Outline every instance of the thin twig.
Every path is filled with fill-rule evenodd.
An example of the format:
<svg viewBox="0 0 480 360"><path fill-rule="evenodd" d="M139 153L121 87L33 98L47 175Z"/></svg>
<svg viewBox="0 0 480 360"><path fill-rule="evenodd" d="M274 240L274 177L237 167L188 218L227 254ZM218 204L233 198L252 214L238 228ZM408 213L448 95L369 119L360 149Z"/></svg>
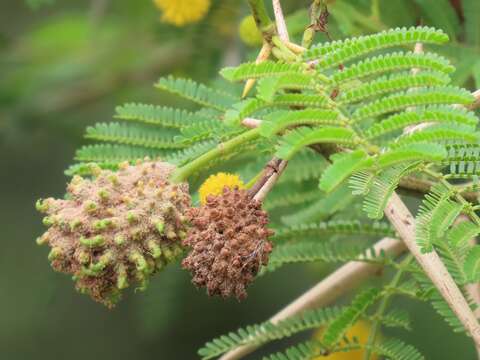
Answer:
<svg viewBox="0 0 480 360"><path fill-rule="evenodd" d="M288 30L281 5L280 0L272 0L272 3L274 11L275 18L277 29L278 34L281 40L285 42L289 42L290 41L289 37Z"/></svg>
<svg viewBox="0 0 480 360"><path fill-rule="evenodd" d="M328 305L351 290L359 286L361 282L378 273L382 266L380 265L364 262L352 261L347 263L325 278L316 285L285 307L269 320L274 324L293 316L301 313L306 310ZM403 242L392 238L384 238L374 245L374 253L378 254L382 251L387 255L394 257L398 256L404 252L406 248ZM236 360L256 350L261 345L249 344L234 349L223 355L219 360Z"/></svg>
<svg viewBox="0 0 480 360"><path fill-rule="evenodd" d="M264 41L263 45L256 59L256 64L259 64L269 59L271 53L272 47L270 43L266 41ZM246 97L250 91L253 87L256 81L255 79L248 79L245 84L242 94L242 98Z"/></svg>
<svg viewBox="0 0 480 360"><path fill-rule="evenodd" d="M473 339L476 345L480 346L480 327L476 318L460 290L436 252L435 250L425 254L421 252L420 248L416 242L415 229L415 219L401 199L396 193L393 193L385 209L385 214L409 249L447 303L464 326L466 331Z"/></svg>
<svg viewBox="0 0 480 360"><path fill-rule="evenodd" d="M285 169L288 163L287 161L283 160L281 160L274 172L268 179L265 183L257 192L253 199L262 202L278 180L281 175Z"/></svg>

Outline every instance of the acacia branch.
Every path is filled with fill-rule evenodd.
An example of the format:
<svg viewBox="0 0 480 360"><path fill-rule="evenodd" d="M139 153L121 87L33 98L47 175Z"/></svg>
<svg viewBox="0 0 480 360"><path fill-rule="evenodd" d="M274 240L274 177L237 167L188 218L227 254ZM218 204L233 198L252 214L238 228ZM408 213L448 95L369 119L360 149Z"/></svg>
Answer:
<svg viewBox="0 0 480 360"><path fill-rule="evenodd" d="M425 254L421 252L420 248L416 242L415 229L415 219L401 199L396 193L393 193L385 209L385 214L407 246L409 250L414 256L432 282L463 325L468 334L472 337L477 347L480 345L480 327L476 318L460 290L443 263L435 250Z"/></svg>
<svg viewBox="0 0 480 360"><path fill-rule="evenodd" d="M280 0L272 0L272 4L273 6L276 24L278 34L281 40L285 42L289 42L290 40L286 23L281 5Z"/></svg>
<svg viewBox="0 0 480 360"><path fill-rule="evenodd" d="M349 291L359 286L359 284L379 272L381 265L364 262L354 261L350 261L325 278L316 285L285 307L269 319L274 324L293 316L301 313L306 310L328 305ZM373 248L375 253L379 253L382 251L389 256L396 257L403 253L406 249L404 242L391 238L384 238L376 243ZM236 348L224 354L219 360L234 360L239 359L256 350L261 345L251 344L247 344Z"/></svg>

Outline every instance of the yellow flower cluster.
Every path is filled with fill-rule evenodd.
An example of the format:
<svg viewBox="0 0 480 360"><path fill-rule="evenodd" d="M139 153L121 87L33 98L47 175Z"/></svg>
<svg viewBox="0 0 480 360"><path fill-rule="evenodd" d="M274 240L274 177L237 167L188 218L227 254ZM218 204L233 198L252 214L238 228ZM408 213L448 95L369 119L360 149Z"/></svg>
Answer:
<svg viewBox="0 0 480 360"><path fill-rule="evenodd" d="M236 175L221 172L211 176L200 186L199 191L200 200L201 204L205 204L206 200L209 195L219 195L223 193L224 187L232 188L237 187L244 190L245 186L241 179Z"/></svg>
<svg viewBox="0 0 480 360"><path fill-rule="evenodd" d="M371 328L371 324L366 321L360 320L352 327L345 334L347 338L351 339L356 336L358 343L363 345L367 344ZM345 352L339 352L333 353L327 356L322 356L314 358L314 360L363 360L365 351L366 350L362 349ZM321 340L323 333L322 329L316 332L312 337L317 340ZM376 360L379 358L375 355L372 355L371 359ZM343 341L340 345L347 345Z"/></svg>
<svg viewBox="0 0 480 360"><path fill-rule="evenodd" d="M162 19L163 21L174 25L180 27L190 23L195 23L202 19L207 13L210 7L210 0L154 0L155 5L163 12Z"/></svg>

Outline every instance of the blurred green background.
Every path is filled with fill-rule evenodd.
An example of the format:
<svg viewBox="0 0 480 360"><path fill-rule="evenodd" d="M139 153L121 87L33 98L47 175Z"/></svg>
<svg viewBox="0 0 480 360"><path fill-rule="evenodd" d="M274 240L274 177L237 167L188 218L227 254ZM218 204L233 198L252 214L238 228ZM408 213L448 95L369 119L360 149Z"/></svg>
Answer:
<svg viewBox="0 0 480 360"><path fill-rule="evenodd" d="M252 286L247 301L211 299L190 284L189 276L176 265L155 277L146 293L129 294L114 310L109 310L76 293L69 277L51 271L44 248L37 248L34 239L42 233L41 218L34 208L35 199L47 196L62 197L68 178L62 173L72 162L75 149L86 142L81 135L88 124L110 120L116 105L131 101L176 105L176 100L158 92L151 86L158 77L170 73L206 82L215 81L215 74L220 67L253 57L258 49L248 48L239 40L237 28L247 9L243 1L213 1L208 14L200 23L178 28L161 22L159 11L151 1L114 0L24 1L2 0L0 8L0 223L2 248L0 257L0 359L196 359L196 349L212 338L245 325L262 321L321 279L328 270L322 267L290 267L260 279ZM377 31L385 28L423 23L441 27L452 36L452 43L441 50L458 68L454 82L472 89L480 87L480 23L476 22L478 29L464 27L465 16L480 16L480 1L416 0L347 1L331 1L331 31L334 38ZM398 332L397 336L414 345L429 359L475 359L470 340L455 334L429 306L402 300L401 306L411 311L414 329L411 333ZM287 14L308 7L309 1L284 1ZM297 16L292 23L301 29L306 18ZM260 358L260 352L248 358Z"/></svg>

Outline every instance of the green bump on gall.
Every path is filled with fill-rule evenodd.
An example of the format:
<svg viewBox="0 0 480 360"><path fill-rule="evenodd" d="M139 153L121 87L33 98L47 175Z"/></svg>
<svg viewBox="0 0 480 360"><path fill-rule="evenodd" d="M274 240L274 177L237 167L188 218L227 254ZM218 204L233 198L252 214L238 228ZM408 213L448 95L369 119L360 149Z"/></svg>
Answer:
<svg viewBox="0 0 480 360"><path fill-rule="evenodd" d="M47 212L49 207L47 202L45 200L39 199L36 203L36 207L37 211L44 213L46 213Z"/></svg>
<svg viewBox="0 0 480 360"><path fill-rule="evenodd" d="M47 237L45 233L44 235L43 235L39 237L37 237L36 241L37 245L44 245L48 243L48 235Z"/></svg>
<svg viewBox="0 0 480 360"><path fill-rule="evenodd" d="M153 240L150 240L148 243L148 247L150 251L150 252L155 259L157 259L162 255L162 251L158 244Z"/></svg>
<svg viewBox="0 0 480 360"><path fill-rule="evenodd" d="M78 219L76 219L74 220L69 223L70 229L71 231L75 231L76 229L82 225L82 221Z"/></svg>
<svg viewBox="0 0 480 360"><path fill-rule="evenodd" d="M138 219L136 215L132 212L128 212L127 217L127 221L131 224L132 224L138 221Z"/></svg>
<svg viewBox="0 0 480 360"><path fill-rule="evenodd" d="M157 230L159 234L163 234L165 229L165 223L163 222L157 222L155 225Z"/></svg>
<svg viewBox="0 0 480 360"><path fill-rule="evenodd" d="M85 246L90 248L99 247L105 245L105 239L104 237L100 235L96 235L95 237L89 238L81 237L79 240L80 243Z"/></svg>
<svg viewBox="0 0 480 360"><path fill-rule="evenodd" d="M44 217L42 221L44 225L49 227L54 225L55 222L53 217L49 216L45 217Z"/></svg>
<svg viewBox="0 0 480 360"><path fill-rule="evenodd" d="M107 190L103 189L101 189L98 193L99 198L103 201L105 201L109 200L110 196Z"/></svg>
<svg viewBox="0 0 480 360"><path fill-rule="evenodd" d="M136 269L140 272L144 273L148 273L149 271L149 267L147 262L143 256L138 251L134 251L130 256L129 259L136 265Z"/></svg>
<svg viewBox="0 0 480 360"><path fill-rule="evenodd" d="M120 235L116 235L114 239L115 244L119 245L120 246L124 244L125 244L125 240L124 236L123 236L119 234Z"/></svg>
<svg viewBox="0 0 480 360"><path fill-rule="evenodd" d="M84 209L88 212L94 212L97 208L97 203L93 201L89 201L85 203Z"/></svg>
<svg viewBox="0 0 480 360"><path fill-rule="evenodd" d="M48 257L48 261L49 259L51 261L56 260L62 257L63 253L61 248L59 247L53 247L49 253Z"/></svg>
<svg viewBox="0 0 480 360"><path fill-rule="evenodd" d="M128 276L125 265L121 264L117 267L117 279L116 284L117 288L121 290L126 288L129 286L128 281Z"/></svg>

